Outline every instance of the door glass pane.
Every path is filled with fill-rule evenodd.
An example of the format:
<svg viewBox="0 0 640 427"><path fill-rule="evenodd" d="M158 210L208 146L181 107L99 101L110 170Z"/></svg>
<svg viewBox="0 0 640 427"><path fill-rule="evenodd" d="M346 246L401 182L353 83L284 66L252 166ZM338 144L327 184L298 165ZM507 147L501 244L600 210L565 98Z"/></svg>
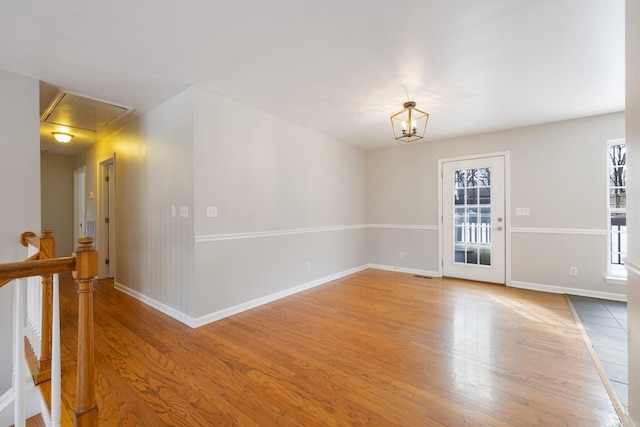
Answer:
<svg viewBox="0 0 640 427"><path fill-rule="evenodd" d="M465 208L455 208L454 213L454 225L458 226L460 225L464 225L465 221Z"/></svg>
<svg viewBox="0 0 640 427"><path fill-rule="evenodd" d="M465 204L470 205L476 205L477 203L477 199L478 189L476 188L471 188L467 189L467 199Z"/></svg>
<svg viewBox="0 0 640 427"><path fill-rule="evenodd" d="M484 168L456 170L454 174L454 201L454 263L491 266L491 167Z"/></svg>
<svg viewBox="0 0 640 427"><path fill-rule="evenodd" d="M476 248L472 247L467 247L467 259L466 263L469 264L477 264L478 259L477 255Z"/></svg>
<svg viewBox="0 0 640 427"><path fill-rule="evenodd" d="M491 199L491 195L490 193L491 189L487 187L482 187L484 188L479 188L479 203L482 204L487 205L485 204L490 204Z"/></svg>
<svg viewBox="0 0 640 427"><path fill-rule="evenodd" d="M474 207L468 207L470 208L466 208L468 213L468 221L469 223L474 225L478 224L478 209Z"/></svg>
<svg viewBox="0 0 640 427"><path fill-rule="evenodd" d="M465 227L464 228L464 233L462 242L464 243L468 243L476 241L475 240L475 227L467 226Z"/></svg>
<svg viewBox="0 0 640 427"><path fill-rule="evenodd" d="M479 260L481 265L487 265L487 266L491 265L490 258L490 247L486 246L481 246L480 249L480 256Z"/></svg>
<svg viewBox="0 0 640 427"><path fill-rule="evenodd" d="M466 171L467 183L467 187L472 188L477 186L478 180L477 173L478 169L470 169Z"/></svg>

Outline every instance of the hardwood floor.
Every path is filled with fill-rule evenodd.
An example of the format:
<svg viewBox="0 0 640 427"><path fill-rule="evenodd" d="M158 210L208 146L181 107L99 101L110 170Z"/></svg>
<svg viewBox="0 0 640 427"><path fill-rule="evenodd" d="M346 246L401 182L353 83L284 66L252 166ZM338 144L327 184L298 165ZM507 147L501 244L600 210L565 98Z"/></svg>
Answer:
<svg viewBox="0 0 640 427"><path fill-rule="evenodd" d="M618 426L618 417L563 296L449 279L424 279L401 273L367 270L194 330L115 290L110 281L101 281L95 294L95 321L98 406L102 426L320 425L425 426ZM72 281L66 276L62 282L63 384L64 401L72 408L75 394L76 296Z"/></svg>
<svg viewBox="0 0 640 427"><path fill-rule="evenodd" d="M46 427L46 425L42 415L37 415L35 416L30 418L25 421L25 426L28 427Z"/></svg>

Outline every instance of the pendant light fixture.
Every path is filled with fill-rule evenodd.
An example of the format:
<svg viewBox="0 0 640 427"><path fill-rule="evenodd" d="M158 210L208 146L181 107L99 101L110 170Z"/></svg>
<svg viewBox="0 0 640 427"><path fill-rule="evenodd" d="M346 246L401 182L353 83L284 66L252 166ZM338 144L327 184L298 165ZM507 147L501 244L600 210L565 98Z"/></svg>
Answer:
<svg viewBox="0 0 640 427"><path fill-rule="evenodd" d="M405 102L403 105L404 109L397 113L391 116L391 121L395 139L400 141L409 143L423 138L425 133L429 114L428 114L416 108L416 102Z"/></svg>

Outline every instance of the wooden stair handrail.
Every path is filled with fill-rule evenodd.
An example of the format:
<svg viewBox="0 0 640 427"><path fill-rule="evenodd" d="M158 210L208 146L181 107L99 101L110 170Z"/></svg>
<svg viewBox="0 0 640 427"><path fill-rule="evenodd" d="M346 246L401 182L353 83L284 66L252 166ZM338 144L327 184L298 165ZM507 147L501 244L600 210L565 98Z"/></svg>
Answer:
<svg viewBox="0 0 640 427"><path fill-rule="evenodd" d="M5 278L1 272L0 275L0 288L15 279L8 272ZM39 253L37 253L24 260L23 263L25 262L29 262L40 259L39 258ZM0 264L0 273L3 269L1 267L7 264ZM19 264L17 263L9 263L12 264Z"/></svg>
<svg viewBox="0 0 640 427"><path fill-rule="evenodd" d="M42 260L30 260L19 262L0 264L0 282L5 280L10 281L14 279L36 276L49 275L64 272L74 271L76 268L76 258L72 257L57 258Z"/></svg>
<svg viewBox="0 0 640 427"><path fill-rule="evenodd" d="M26 247L30 245L39 249L39 252L27 258L24 262L30 262L35 260L48 259L54 258L55 254L55 245L52 234L52 230L48 229L41 230L42 237L38 238L34 232L23 232L19 240L22 245ZM2 266L8 264L0 264L0 287L1 287L18 277L13 277L7 271L6 275L1 273L3 272ZM33 274L33 276L38 275L42 274ZM46 275L48 273L43 273L42 275ZM17 263L9 263L13 265ZM73 271L71 270L63 270L66 271ZM30 277L28 276L20 276L23 277Z"/></svg>
<svg viewBox="0 0 640 427"><path fill-rule="evenodd" d="M81 427L98 426L98 410L95 395L94 334L93 307L93 282L98 273L98 253L94 245L94 239L89 237L78 238L78 245L71 257L54 258L55 250L55 242L52 235L51 230L42 230L42 235L39 239L33 232L23 233L20 237L20 242L25 246L31 245L40 249L38 253L21 262L0 264L0 287L5 284L15 279L36 276L42 276L44 285L46 278L50 278L53 274L71 271L78 286L79 299L78 304L78 346L77 379L77 402L74 411L74 426ZM49 298L45 298L43 302L43 310L51 310ZM50 338L43 337L43 345L46 341L50 346ZM49 328L43 335L51 333Z"/></svg>
<svg viewBox="0 0 640 427"><path fill-rule="evenodd" d="M28 231L29 232L24 232L20 237L20 241L22 245L26 247L29 245L36 247L40 250L40 242L35 233ZM44 233L48 231L50 235L51 234L51 230L50 229L46 229L41 231L44 236Z"/></svg>

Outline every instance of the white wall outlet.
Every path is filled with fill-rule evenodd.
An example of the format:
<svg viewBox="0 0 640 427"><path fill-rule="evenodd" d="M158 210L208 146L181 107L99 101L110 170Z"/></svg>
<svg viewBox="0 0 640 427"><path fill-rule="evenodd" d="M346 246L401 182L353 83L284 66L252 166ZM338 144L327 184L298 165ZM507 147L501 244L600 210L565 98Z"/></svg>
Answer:
<svg viewBox="0 0 640 427"><path fill-rule="evenodd" d="M576 276L578 275L578 271L577 267L570 267L569 271L569 275L572 276Z"/></svg>
<svg viewBox="0 0 640 427"><path fill-rule="evenodd" d="M188 217L188 206L180 206L180 217Z"/></svg>
<svg viewBox="0 0 640 427"><path fill-rule="evenodd" d="M306 268L307 266L307 271L311 271L312 267L312 266L311 262L307 262Z"/></svg>
<svg viewBox="0 0 640 427"><path fill-rule="evenodd" d="M171 211L170 209L171 215L171 217L176 217L176 207L175 205L171 205Z"/></svg>
<svg viewBox="0 0 640 427"><path fill-rule="evenodd" d="M399 257L400 259L404 259L405 257L405 253L402 251L399 252Z"/></svg>
<svg viewBox="0 0 640 427"><path fill-rule="evenodd" d="M530 212L529 213L529 208L516 208L515 211L516 216L529 216Z"/></svg>
<svg viewBox="0 0 640 427"><path fill-rule="evenodd" d="M218 215L217 207L211 206L207 206L206 216L210 218L217 217Z"/></svg>

